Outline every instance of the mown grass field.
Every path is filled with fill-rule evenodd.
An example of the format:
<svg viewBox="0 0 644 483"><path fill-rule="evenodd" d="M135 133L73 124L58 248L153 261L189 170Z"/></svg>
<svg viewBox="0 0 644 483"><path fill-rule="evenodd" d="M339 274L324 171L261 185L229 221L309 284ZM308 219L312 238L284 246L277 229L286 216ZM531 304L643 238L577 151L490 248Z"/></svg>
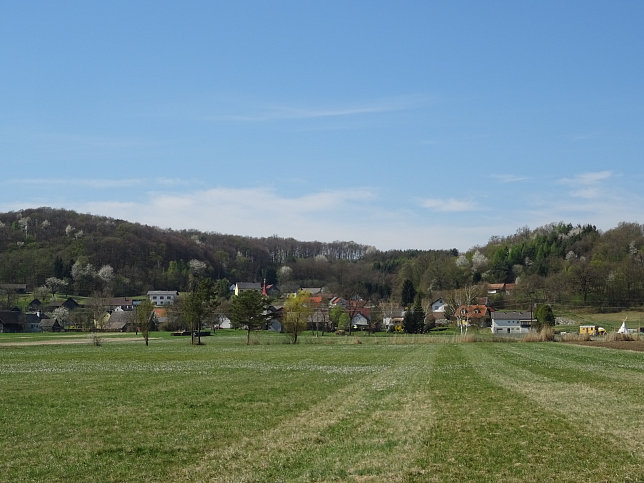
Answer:
<svg viewBox="0 0 644 483"><path fill-rule="evenodd" d="M0 346L0 478L4 481L316 481L644 481L644 354L636 352L594 348L557 343L431 343L424 337L363 337L361 345L346 337L305 338L297 346L281 344L279 337L263 339L263 344L244 346L242 334L204 338L205 346L191 347L187 338L152 338L150 347L131 341L67 345ZM0 343L24 339L3 335Z"/></svg>

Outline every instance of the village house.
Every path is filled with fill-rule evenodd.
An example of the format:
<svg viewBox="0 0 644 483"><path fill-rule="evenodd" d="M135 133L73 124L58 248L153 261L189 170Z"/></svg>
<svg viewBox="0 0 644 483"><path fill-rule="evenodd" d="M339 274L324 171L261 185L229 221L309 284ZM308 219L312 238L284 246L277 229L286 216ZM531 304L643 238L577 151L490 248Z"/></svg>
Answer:
<svg viewBox="0 0 644 483"><path fill-rule="evenodd" d="M24 318L21 313L22 312L11 310L2 310L0 313L0 333L12 333L23 332L23 322Z"/></svg>
<svg viewBox="0 0 644 483"><path fill-rule="evenodd" d="M0 290L12 293L19 294L25 294L27 291L27 286L26 284L16 283L0 283Z"/></svg>
<svg viewBox="0 0 644 483"><path fill-rule="evenodd" d="M389 331L393 331L397 327L402 328L405 312L404 308L400 307L383 307L383 318L382 325L384 330Z"/></svg>
<svg viewBox="0 0 644 483"><path fill-rule="evenodd" d="M113 298L109 298L105 300L105 306L108 311L120 311L118 310L126 311L130 311L134 309L134 303L132 298L128 297L115 297Z"/></svg>
<svg viewBox="0 0 644 483"><path fill-rule="evenodd" d="M262 292L262 284L259 282L237 282L234 287L234 293L237 297L241 292L248 291L255 291Z"/></svg>
<svg viewBox="0 0 644 483"><path fill-rule="evenodd" d="M147 294L152 304L156 306L171 305L173 304L178 296L178 291L148 291Z"/></svg>
<svg viewBox="0 0 644 483"><path fill-rule="evenodd" d="M63 330L63 326L55 319L42 319L39 325L41 332L59 332Z"/></svg>
<svg viewBox="0 0 644 483"><path fill-rule="evenodd" d="M76 300L71 297L66 298L68 299L62 301L58 300L52 301L48 304L47 311L50 312L60 307L64 308L70 311L70 312L74 310L80 306L80 305Z"/></svg>
<svg viewBox="0 0 644 483"><path fill-rule="evenodd" d="M40 313L28 313L24 315L23 332L38 333L42 331L40 324L43 318Z"/></svg>
<svg viewBox="0 0 644 483"><path fill-rule="evenodd" d="M492 284L488 284L487 289L487 293L490 295L494 295L503 294L508 295L512 293L516 286L516 284L512 283L496 283Z"/></svg>
<svg viewBox="0 0 644 483"><path fill-rule="evenodd" d="M437 299L431 303L431 311L434 313L444 313L446 308L447 304L443 299L444 298L439 298Z"/></svg>
<svg viewBox="0 0 644 483"><path fill-rule="evenodd" d="M500 335L503 334L518 334L530 332L532 324L535 320L531 312L503 312L497 311L492 314L492 322L491 329L492 333Z"/></svg>
<svg viewBox="0 0 644 483"><path fill-rule="evenodd" d="M351 320L351 325L353 330L365 330L369 329L371 319L370 308L366 307L361 307Z"/></svg>
<svg viewBox="0 0 644 483"><path fill-rule="evenodd" d="M110 314L105 326L105 330L117 332L132 332L136 330L136 316L134 311L117 310Z"/></svg>
<svg viewBox="0 0 644 483"><path fill-rule="evenodd" d="M490 318L491 310L487 305L478 304L480 305L462 305L457 308L454 314L458 325L462 325L466 326L471 325L475 325L479 327L485 327L489 326L491 322L491 316Z"/></svg>

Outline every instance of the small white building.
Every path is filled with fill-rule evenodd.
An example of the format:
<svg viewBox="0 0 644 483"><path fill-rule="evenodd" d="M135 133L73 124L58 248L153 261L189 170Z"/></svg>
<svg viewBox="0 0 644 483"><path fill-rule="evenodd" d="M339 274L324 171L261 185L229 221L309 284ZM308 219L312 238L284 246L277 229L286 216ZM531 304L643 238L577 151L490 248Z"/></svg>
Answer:
<svg viewBox="0 0 644 483"><path fill-rule="evenodd" d="M218 314L215 319L214 326L217 329L229 329L233 328L232 324L229 318L222 314Z"/></svg>
<svg viewBox="0 0 644 483"><path fill-rule="evenodd" d="M506 312L494 311L491 315L492 322L491 329L492 333L500 335L505 334L518 334L530 332L532 324L535 320L531 312Z"/></svg>
<svg viewBox="0 0 644 483"><path fill-rule="evenodd" d="M157 306L170 305L174 303L178 295L178 291L148 291L147 295L150 299L153 305Z"/></svg>
<svg viewBox="0 0 644 483"><path fill-rule="evenodd" d="M397 326L402 326L404 318L405 312L404 308L400 307L393 307L389 305L382 305L383 316L382 325L384 330L392 330Z"/></svg>
<svg viewBox="0 0 644 483"><path fill-rule="evenodd" d="M352 328L355 330L366 330L369 326L369 320L366 316L361 313L357 313L353 318L351 321Z"/></svg>
<svg viewBox="0 0 644 483"><path fill-rule="evenodd" d="M446 302L442 299L444 298L440 298L431 303L431 311L435 313L440 312L438 313L443 313L445 312Z"/></svg>

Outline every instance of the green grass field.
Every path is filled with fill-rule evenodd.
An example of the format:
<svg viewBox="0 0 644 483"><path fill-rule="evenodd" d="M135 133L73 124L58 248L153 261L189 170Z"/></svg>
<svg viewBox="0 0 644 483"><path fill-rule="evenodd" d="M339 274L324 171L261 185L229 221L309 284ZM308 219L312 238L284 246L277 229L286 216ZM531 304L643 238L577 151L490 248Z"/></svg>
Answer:
<svg viewBox="0 0 644 483"><path fill-rule="evenodd" d="M1 346L6 342L29 340L17 334L0 336L0 477L4 481L369 481L644 481L644 353L552 343L430 343L423 337L362 337L360 345L352 337L306 337L297 346L282 344L282 336L262 338L261 344L245 346L241 332L204 338L204 346L190 346L188 338L154 335L149 347L124 335L118 342L18 346ZM38 337L49 341L62 336Z"/></svg>

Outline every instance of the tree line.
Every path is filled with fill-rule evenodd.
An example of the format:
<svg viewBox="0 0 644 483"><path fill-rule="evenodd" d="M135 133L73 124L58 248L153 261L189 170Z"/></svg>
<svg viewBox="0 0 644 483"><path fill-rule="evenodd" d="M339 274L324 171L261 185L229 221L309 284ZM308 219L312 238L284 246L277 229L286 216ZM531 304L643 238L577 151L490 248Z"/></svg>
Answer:
<svg viewBox="0 0 644 483"><path fill-rule="evenodd" d="M510 236L493 236L486 245L473 247L462 254L457 249L434 250L381 250L353 242L304 242L276 236L257 238L187 230L170 230L109 218L49 208L40 208L0 214L0 282L25 283L31 289L44 286L49 277L65 280L69 293L85 295L107 290L116 296L142 294L152 289L188 291L196 265L202 276L215 282L222 293L235 281L262 282L279 287L284 292L295 292L302 287L326 287L328 291L346 297L358 296L369 301L401 300L410 283L417 295L425 300L469 285L500 283L516 284L512 296L498 295L495 303L513 308L535 301L610 309L640 305L644 297L644 226L633 223L619 223L615 228L602 232L594 226L555 223L534 229L523 227Z"/></svg>

